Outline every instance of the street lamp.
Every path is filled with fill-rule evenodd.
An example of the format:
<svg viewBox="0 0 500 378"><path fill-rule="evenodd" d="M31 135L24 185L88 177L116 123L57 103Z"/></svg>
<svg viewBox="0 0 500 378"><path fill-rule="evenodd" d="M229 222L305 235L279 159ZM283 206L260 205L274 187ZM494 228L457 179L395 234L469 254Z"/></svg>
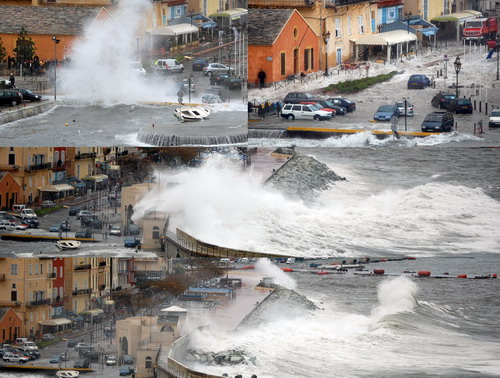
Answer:
<svg viewBox="0 0 500 378"><path fill-rule="evenodd" d="M462 65L460 61L460 57L458 55L455 61L454 60L454 64L456 75L456 96L458 99L458 75L461 69L461 65Z"/></svg>
<svg viewBox="0 0 500 378"><path fill-rule="evenodd" d="M57 45L60 41L56 36L52 36L52 40L54 41L54 101L56 101L56 97L57 79L57 48L56 50Z"/></svg>
<svg viewBox="0 0 500 378"><path fill-rule="evenodd" d="M500 44L500 34L497 34L496 41L496 45L497 63L497 67L496 80L500 80L500 60L499 56L500 48L499 50Z"/></svg>
<svg viewBox="0 0 500 378"><path fill-rule="evenodd" d="M327 76L329 75L328 68L328 46L330 39L330 32L328 31L327 33L323 34L324 41L326 46L325 49L325 76Z"/></svg>
<svg viewBox="0 0 500 378"><path fill-rule="evenodd" d="M407 22L407 29L409 35L410 29L410 21L412 14L411 10L409 13L404 12L406 13L404 14Z"/></svg>

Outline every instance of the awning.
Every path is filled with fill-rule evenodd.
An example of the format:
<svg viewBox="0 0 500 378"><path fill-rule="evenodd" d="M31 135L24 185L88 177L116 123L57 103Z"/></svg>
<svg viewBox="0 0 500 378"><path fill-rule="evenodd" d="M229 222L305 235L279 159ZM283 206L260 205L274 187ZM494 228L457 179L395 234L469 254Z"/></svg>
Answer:
<svg viewBox="0 0 500 378"><path fill-rule="evenodd" d="M80 312L80 314L96 316L97 315L104 313L104 311L100 309L95 309L91 310L87 310L82 312Z"/></svg>
<svg viewBox="0 0 500 378"><path fill-rule="evenodd" d="M39 322L40 325L45 326L58 326L68 324L72 324L72 321L66 318L56 318L58 319L54 319L46 320Z"/></svg>
<svg viewBox="0 0 500 378"><path fill-rule="evenodd" d="M194 20L211 21L211 19L201 14L197 14L193 16L186 15L186 17L188 17Z"/></svg>
<svg viewBox="0 0 500 378"><path fill-rule="evenodd" d="M187 312L187 310L183 308L176 306L172 306L161 310L161 312Z"/></svg>
<svg viewBox="0 0 500 378"><path fill-rule="evenodd" d="M375 34L366 35L358 38L349 39L359 45L391 45L399 43L413 41L417 40L416 35L403 30L396 30L392 31Z"/></svg>
<svg viewBox="0 0 500 378"><path fill-rule="evenodd" d="M481 12L473 10L464 10L466 11L457 12L449 14L436 17L432 19L431 18L431 22L450 22L463 21L467 19L472 18L480 17L482 16Z"/></svg>
<svg viewBox="0 0 500 378"><path fill-rule="evenodd" d="M208 16L211 18L220 17L228 17L231 19L236 19L240 17L248 14L248 10L243 8L235 8L220 12L214 13Z"/></svg>
<svg viewBox="0 0 500 378"><path fill-rule="evenodd" d="M118 165L112 165L108 168L111 170L120 170L120 166Z"/></svg>
<svg viewBox="0 0 500 378"><path fill-rule="evenodd" d="M101 174L101 175L88 176L82 179L83 180L90 180L98 182L101 182L108 179L108 176L106 175Z"/></svg>
<svg viewBox="0 0 500 378"><path fill-rule="evenodd" d="M71 190L75 190L74 189L71 185L65 184L58 184L56 185L50 185L39 187L37 189L42 192L59 192Z"/></svg>
<svg viewBox="0 0 500 378"><path fill-rule="evenodd" d="M198 32L198 28L190 24L184 23L179 24L166 26L155 27L145 30L152 35L156 35L171 36L186 34Z"/></svg>
<svg viewBox="0 0 500 378"><path fill-rule="evenodd" d="M202 28L205 29L209 28L213 28L217 27L217 23L213 21L206 21L208 22L203 22L201 25Z"/></svg>

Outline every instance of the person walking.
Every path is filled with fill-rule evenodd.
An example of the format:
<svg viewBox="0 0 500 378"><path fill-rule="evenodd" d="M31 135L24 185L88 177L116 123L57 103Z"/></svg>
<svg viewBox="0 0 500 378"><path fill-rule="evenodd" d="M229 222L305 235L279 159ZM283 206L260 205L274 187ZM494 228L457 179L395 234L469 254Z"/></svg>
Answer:
<svg viewBox="0 0 500 378"><path fill-rule="evenodd" d="M258 79L260 83L260 89L264 88L265 84L266 74L263 70L262 68L261 68L258 74Z"/></svg>
<svg viewBox="0 0 500 378"><path fill-rule="evenodd" d="M11 73L9 79L9 80L11 84L11 88L16 88L15 83L15 75L14 77L13 73Z"/></svg>
<svg viewBox="0 0 500 378"><path fill-rule="evenodd" d="M282 106L281 102L277 101L275 107L276 105L276 111L278 118L281 116Z"/></svg>

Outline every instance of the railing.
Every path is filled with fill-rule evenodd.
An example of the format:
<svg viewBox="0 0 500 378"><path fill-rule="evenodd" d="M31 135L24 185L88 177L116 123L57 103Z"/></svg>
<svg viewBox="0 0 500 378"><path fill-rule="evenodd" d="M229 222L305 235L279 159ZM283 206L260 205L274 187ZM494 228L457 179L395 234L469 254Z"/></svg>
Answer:
<svg viewBox="0 0 500 378"><path fill-rule="evenodd" d="M92 153L85 153L77 154L75 157L76 160L85 159L94 158L96 157L96 153L94 152Z"/></svg>
<svg viewBox="0 0 500 378"><path fill-rule="evenodd" d="M0 306L3 307L17 307L21 306L21 302L17 301L0 301Z"/></svg>
<svg viewBox="0 0 500 378"><path fill-rule="evenodd" d="M0 164L0 171L14 171L19 169L19 165L11 164Z"/></svg>
<svg viewBox="0 0 500 378"><path fill-rule="evenodd" d="M72 291L72 295L79 295L90 294L92 291L93 290L89 288L87 289L77 289Z"/></svg>
<svg viewBox="0 0 500 378"><path fill-rule="evenodd" d="M4 274L0 274L0 281L4 281L6 279L6 275Z"/></svg>
<svg viewBox="0 0 500 378"><path fill-rule="evenodd" d="M248 6L252 8L292 8L311 7L315 4L315 0L248 0Z"/></svg>
<svg viewBox="0 0 500 378"><path fill-rule="evenodd" d="M106 287L106 285L104 284L102 284L98 286L98 289L101 291L105 289Z"/></svg>
<svg viewBox="0 0 500 378"><path fill-rule="evenodd" d="M42 305L46 305L51 303L51 299L49 298L45 299L41 299L33 301L31 301L27 302L26 306L30 307L34 307Z"/></svg>
<svg viewBox="0 0 500 378"><path fill-rule="evenodd" d="M47 276L48 279L55 278L56 278L56 273L48 273Z"/></svg>
<svg viewBox="0 0 500 378"><path fill-rule="evenodd" d="M52 167L52 163L48 162L50 163L45 163L33 165L30 165L25 169L31 171L36 170L49 169Z"/></svg>
<svg viewBox="0 0 500 378"><path fill-rule="evenodd" d="M339 6L350 5L358 3L368 3L372 1L370 0L324 0L325 7L334 7Z"/></svg>
<svg viewBox="0 0 500 378"><path fill-rule="evenodd" d="M91 269L91 265L89 264L85 264L83 265L79 265L74 267L75 272L76 271L87 270Z"/></svg>
<svg viewBox="0 0 500 378"><path fill-rule="evenodd" d="M99 262L99 267L103 267L106 266L106 261L103 261Z"/></svg>

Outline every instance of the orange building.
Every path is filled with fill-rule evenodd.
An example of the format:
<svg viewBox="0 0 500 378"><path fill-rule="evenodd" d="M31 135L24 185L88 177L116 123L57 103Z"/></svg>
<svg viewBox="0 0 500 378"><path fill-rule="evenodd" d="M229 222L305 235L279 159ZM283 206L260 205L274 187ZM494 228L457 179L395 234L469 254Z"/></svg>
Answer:
<svg viewBox="0 0 500 378"><path fill-rule="evenodd" d="M12 206L17 203L20 198L20 192L21 188L19 184L15 180L13 176L8 172L4 172L0 171L0 210L8 210L12 209Z"/></svg>
<svg viewBox="0 0 500 378"><path fill-rule="evenodd" d="M22 27L26 30L28 35L33 41L36 47L35 54L41 61L52 60L56 54L58 60L64 59L69 52L73 43L76 38L83 35L86 26L93 21L110 17L108 11L101 7L88 7L66 6L62 7L46 6L2 6L0 8L0 34L7 56L14 56L13 50L16 46L17 39ZM54 35L60 41L55 48Z"/></svg>
<svg viewBox="0 0 500 378"><path fill-rule="evenodd" d="M274 82L286 79L289 75L315 72L319 70L319 48L320 38L298 11L294 9L249 9L248 73L248 82L257 82L258 71L262 68L266 74L266 82Z"/></svg>
<svg viewBox="0 0 500 378"><path fill-rule="evenodd" d="M21 319L15 312L12 308L0 308L0 343L8 342L12 342L18 337L24 334L22 328L23 323Z"/></svg>

